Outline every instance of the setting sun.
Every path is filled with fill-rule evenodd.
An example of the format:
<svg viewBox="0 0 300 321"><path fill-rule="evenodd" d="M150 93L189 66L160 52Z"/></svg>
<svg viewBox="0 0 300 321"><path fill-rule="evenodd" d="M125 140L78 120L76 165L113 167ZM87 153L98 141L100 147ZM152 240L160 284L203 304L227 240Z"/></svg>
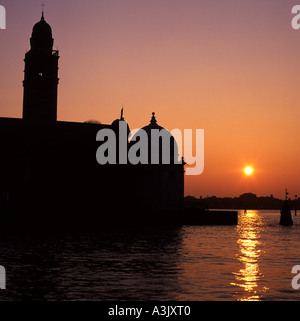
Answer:
<svg viewBox="0 0 300 321"><path fill-rule="evenodd" d="M244 170L245 174L250 175L253 173L253 169L250 167L246 167Z"/></svg>

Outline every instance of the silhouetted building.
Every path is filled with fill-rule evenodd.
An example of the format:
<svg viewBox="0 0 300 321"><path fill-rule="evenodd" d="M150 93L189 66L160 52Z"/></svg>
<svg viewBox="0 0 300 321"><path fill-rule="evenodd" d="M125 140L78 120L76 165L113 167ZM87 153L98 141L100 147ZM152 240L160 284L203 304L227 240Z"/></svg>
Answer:
<svg viewBox="0 0 300 321"><path fill-rule="evenodd" d="M155 165L99 165L96 160L96 152L100 143L95 140L99 129L113 129L117 134L119 121L124 120L122 111L121 118L109 125L94 123L81 123L57 121L57 108L58 68L59 52L53 50L52 30L42 14L41 20L33 27L30 51L25 54L25 62L23 119L0 118L0 140L2 151L0 162L1 173L0 190L1 208L9 211L9 215L17 215L18 221L27 221L30 216L34 224L45 219L60 224L78 220L82 224L89 224L97 218L100 223L124 221L132 214L133 218L143 220L144 211L160 211L171 210L179 211L183 209L184 187L184 165L171 163L170 165L159 164ZM143 129L150 130L151 125Z"/></svg>
<svg viewBox="0 0 300 321"><path fill-rule="evenodd" d="M25 77L23 82L24 90L23 113L23 119L36 120L57 121L57 91L59 79L58 78L58 68L59 52L53 50L53 45L54 41L52 37L52 31L50 25L44 20L44 14L42 14L41 20L33 26L32 36L30 40L31 47L30 51L26 53L24 61L25 61Z"/></svg>

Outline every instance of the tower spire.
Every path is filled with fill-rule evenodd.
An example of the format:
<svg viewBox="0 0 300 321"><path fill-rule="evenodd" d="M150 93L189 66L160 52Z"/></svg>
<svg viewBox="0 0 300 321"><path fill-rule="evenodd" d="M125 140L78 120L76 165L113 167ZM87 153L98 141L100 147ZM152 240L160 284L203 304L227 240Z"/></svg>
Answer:
<svg viewBox="0 0 300 321"><path fill-rule="evenodd" d="M42 15L41 20L45 21L43 20L45 20L44 17L44 8L45 6L43 2L41 6L42 6Z"/></svg>
<svg viewBox="0 0 300 321"><path fill-rule="evenodd" d="M123 117L124 111L124 107L122 103L121 115L120 120L124 120L124 115Z"/></svg>

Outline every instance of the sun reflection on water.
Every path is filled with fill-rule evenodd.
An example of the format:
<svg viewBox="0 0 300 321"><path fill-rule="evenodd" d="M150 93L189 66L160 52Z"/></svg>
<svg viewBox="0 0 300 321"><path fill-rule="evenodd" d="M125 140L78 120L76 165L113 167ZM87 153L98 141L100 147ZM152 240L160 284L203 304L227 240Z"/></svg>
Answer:
<svg viewBox="0 0 300 321"><path fill-rule="evenodd" d="M237 260L243 265L238 272L234 273L236 282L230 284L236 286L237 286L244 290L241 295L240 291L237 295L239 300L244 301L256 301L261 299L260 292L264 292L268 289L259 287L259 281L263 278L263 274L260 272L259 265L259 260L262 252L261 247L260 235L262 227L261 219L257 211L252 211L250 210L240 215L239 219L238 232L239 237L237 242L239 246L239 252L237 255Z"/></svg>

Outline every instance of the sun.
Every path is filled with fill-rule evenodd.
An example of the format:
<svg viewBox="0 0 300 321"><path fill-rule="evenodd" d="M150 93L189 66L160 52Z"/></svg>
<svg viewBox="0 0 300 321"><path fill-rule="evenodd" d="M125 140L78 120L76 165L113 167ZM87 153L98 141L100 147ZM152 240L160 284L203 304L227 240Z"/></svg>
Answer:
<svg viewBox="0 0 300 321"><path fill-rule="evenodd" d="M244 170L245 174L247 175L251 175L253 172L253 168L251 167L246 167Z"/></svg>

